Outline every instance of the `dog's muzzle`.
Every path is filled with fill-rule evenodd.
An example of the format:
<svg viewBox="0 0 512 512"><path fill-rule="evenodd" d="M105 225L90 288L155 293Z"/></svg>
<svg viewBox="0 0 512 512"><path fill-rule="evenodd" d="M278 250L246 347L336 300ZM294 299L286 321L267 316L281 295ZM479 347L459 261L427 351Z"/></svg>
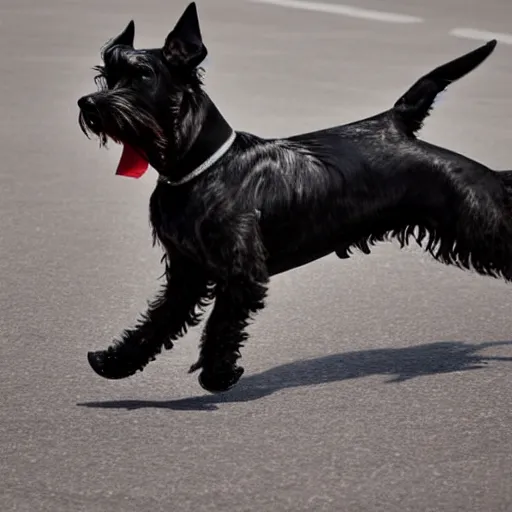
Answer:
<svg viewBox="0 0 512 512"><path fill-rule="evenodd" d="M93 95L89 95L81 97L77 102L84 120L89 128L94 132L98 133L102 130L101 122L101 118L98 107L97 102Z"/></svg>
<svg viewBox="0 0 512 512"><path fill-rule="evenodd" d="M85 112L89 111L96 108L96 103L93 95L88 95L81 97L77 102L80 109Z"/></svg>

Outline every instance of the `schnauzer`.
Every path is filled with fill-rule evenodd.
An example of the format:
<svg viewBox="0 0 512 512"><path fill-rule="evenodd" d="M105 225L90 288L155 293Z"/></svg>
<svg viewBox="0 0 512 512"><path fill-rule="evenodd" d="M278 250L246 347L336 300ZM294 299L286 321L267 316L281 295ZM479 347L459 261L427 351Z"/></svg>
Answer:
<svg viewBox="0 0 512 512"><path fill-rule="evenodd" d="M512 171L497 172L461 155L420 140L416 137L439 92L480 65L495 50L494 40L461 57L439 67L422 77L387 111L360 121L287 138L267 139L233 129L202 88L202 63L208 53L201 36L196 8L192 2L159 49L134 49L134 22L102 49L102 65L97 67L99 91L79 99L79 123L85 134L99 137L102 146L110 139L124 146L117 174L139 178L150 165L160 174L149 203L154 242L164 248L165 284L136 325L104 350L88 353L88 361L97 374L109 379L125 378L144 368L164 348L171 349L175 340L199 322L207 304L214 304L202 335L199 358L189 371L201 370L198 382L209 392L225 391L236 384L244 370L237 364L249 321L264 307L269 278L332 253L347 259L355 248L367 254L373 244L395 238L403 246L414 240L438 261L510 281L512 277Z"/></svg>

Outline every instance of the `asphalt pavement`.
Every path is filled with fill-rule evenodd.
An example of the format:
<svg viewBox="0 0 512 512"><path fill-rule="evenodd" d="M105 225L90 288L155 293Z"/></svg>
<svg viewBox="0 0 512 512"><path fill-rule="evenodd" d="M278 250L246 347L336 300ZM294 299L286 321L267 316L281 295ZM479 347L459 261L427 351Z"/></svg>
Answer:
<svg viewBox="0 0 512 512"><path fill-rule="evenodd" d="M104 347L135 320L159 285L160 251L151 247L147 205L157 173L135 180L114 176L120 149L101 150L78 129L76 99L94 88L92 67L99 63L99 47L135 19L137 47L159 47L187 3L175 0L1 0L0 13L0 511L4 512L303 512L510 512L512 508L512 288L505 283L440 265L415 248L400 251L394 243L379 245L371 254L342 261L333 256L274 278L267 307L250 327L251 338L243 352L244 377L232 392L216 396L205 393L187 369L196 359L200 328L194 330L140 374L122 381L107 381L95 375L87 364L86 351ZM429 0L354 0L355 10L335 2L200 0L198 4L204 39L210 51L206 82L209 94L234 127L267 136L284 136L355 120L385 110L423 73L480 45L489 32L498 33L502 42L484 65L449 89L427 122L422 137L500 169L511 169L512 107L512 4L504 0Z"/></svg>

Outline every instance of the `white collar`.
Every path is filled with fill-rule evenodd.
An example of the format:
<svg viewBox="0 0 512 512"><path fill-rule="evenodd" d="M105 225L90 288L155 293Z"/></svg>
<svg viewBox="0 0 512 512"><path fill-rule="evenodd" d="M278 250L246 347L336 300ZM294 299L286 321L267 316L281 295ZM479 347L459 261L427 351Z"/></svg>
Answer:
<svg viewBox="0 0 512 512"><path fill-rule="evenodd" d="M198 167L177 181L174 181L160 174L157 180L171 186L178 186L186 183L190 181L203 173L213 166L231 147L235 140L236 136L236 132L232 130L232 133L223 145L213 154Z"/></svg>

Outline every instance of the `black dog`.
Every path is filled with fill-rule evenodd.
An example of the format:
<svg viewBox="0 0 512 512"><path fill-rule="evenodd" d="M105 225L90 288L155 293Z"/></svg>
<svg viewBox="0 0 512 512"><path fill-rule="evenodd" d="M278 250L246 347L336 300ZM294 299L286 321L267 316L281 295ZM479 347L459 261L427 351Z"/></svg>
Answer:
<svg viewBox="0 0 512 512"><path fill-rule="evenodd" d="M139 177L150 164L160 175L149 205L155 241L163 245L166 283L135 328L124 332L121 339L105 350L88 354L90 365L101 376L113 379L124 378L140 370L161 351L199 321L205 306L214 300L214 306L203 333L199 360L189 371L202 370L198 381L211 393L231 388L244 372L237 364L250 317L263 308L269 277L335 252L341 258L347 258L354 247L368 254L370 245L395 237L403 247L412 238L439 261L507 280L512 279L512 171L496 172L465 157L419 140L415 137L439 92L481 64L495 49L496 40L425 75L390 110L359 122L283 139L270 140L232 130L202 89L200 66L207 53L201 37L195 4L190 4L161 49L134 50L134 22L103 49L103 66L98 67L100 91L80 99L80 125L86 134L95 134L104 145L109 138L125 146L117 173Z"/></svg>

